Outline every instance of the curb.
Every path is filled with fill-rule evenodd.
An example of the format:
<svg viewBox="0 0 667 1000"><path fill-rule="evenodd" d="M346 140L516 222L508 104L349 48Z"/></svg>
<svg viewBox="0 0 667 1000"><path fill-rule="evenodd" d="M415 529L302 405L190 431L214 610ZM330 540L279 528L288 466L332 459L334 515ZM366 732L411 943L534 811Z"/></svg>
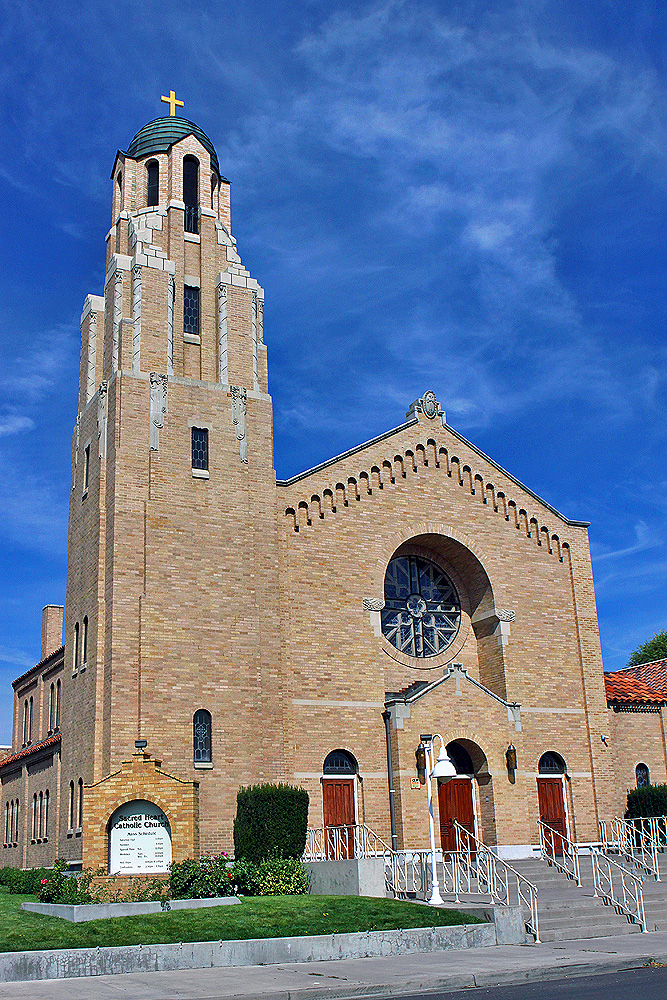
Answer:
<svg viewBox="0 0 667 1000"><path fill-rule="evenodd" d="M460 950L497 946L495 924L477 924L434 927L297 937L195 942L19 952L0 953L0 982L4 983L114 975L128 973L162 972L211 968L319 962L346 959L389 957L437 951Z"/></svg>
<svg viewBox="0 0 667 1000"><path fill-rule="evenodd" d="M455 992L479 988L490 988L560 980L629 971L644 967L655 955L649 955L603 963L587 962L533 969L444 976L431 979L383 986L375 984L371 986L342 986L285 990L259 993L256 1000L355 1000L360 997L372 1000L390 997L423 996L424 1000L444 992ZM219 1000L225 995L220 994ZM232 994L227 995L232 1000Z"/></svg>

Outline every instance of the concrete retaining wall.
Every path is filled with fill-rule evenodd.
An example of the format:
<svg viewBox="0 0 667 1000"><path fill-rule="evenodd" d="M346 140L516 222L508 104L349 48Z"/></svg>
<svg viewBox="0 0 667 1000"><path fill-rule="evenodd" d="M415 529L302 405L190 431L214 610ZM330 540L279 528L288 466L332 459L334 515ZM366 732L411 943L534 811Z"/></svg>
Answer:
<svg viewBox="0 0 667 1000"><path fill-rule="evenodd" d="M386 897L385 874L385 863L383 857L378 858L356 859L333 861L307 862L306 867L310 874L310 893L317 895L347 895L381 897Z"/></svg>
<svg viewBox="0 0 667 1000"><path fill-rule="evenodd" d="M238 897L232 896L200 899L184 899L170 900L163 904L159 901L127 902L104 904L87 904L79 905L23 902L20 909L63 919L72 922L82 922L113 917L120 917L151 913L167 912L173 910L195 909L236 904L242 902Z"/></svg>
<svg viewBox="0 0 667 1000"><path fill-rule="evenodd" d="M7 953L0 954L0 982L14 982L139 972L183 970L203 968L257 965L387 956L455 949L494 946L497 942L495 924L482 924L331 935L156 945L76 949Z"/></svg>

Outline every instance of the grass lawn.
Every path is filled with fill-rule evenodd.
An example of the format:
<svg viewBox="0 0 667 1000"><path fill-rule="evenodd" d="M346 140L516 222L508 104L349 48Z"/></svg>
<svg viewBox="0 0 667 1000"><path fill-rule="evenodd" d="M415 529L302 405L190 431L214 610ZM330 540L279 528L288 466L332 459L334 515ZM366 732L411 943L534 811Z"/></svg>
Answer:
<svg viewBox="0 0 667 1000"><path fill-rule="evenodd" d="M475 918L455 911L432 908L408 902L366 897L324 896L273 896L245 898L240 905L107 919L77 924L20 910L21 901L36 901L34 896L12 895L0 886L0 952L68 948L258 938L437 926L477 922Z"/></svg>

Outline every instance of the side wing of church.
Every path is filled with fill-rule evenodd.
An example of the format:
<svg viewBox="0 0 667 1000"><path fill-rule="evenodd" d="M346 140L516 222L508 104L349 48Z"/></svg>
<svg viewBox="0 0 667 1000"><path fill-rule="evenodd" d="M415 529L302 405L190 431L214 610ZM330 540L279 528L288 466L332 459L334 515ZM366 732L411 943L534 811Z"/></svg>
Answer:
<svg viewBox="0 0 667 1000"><path fill-rule="evenodd" d="M442 733L458 777L438 786L440 843L451 848L454 818L507 858L531 855L540 818L577 841L596 841L599 821L622 813L632 776L635 732L651 742L652 780L666 780L662 700L657 694L640 725L605 689L586 522L568 520L451 428L433 391L412 403L403 424L290 480L277 482L273 462L273 420L263 328L263 290L242 264L231 229L230 190L208 136L186 119L170 116L147 124L114 160L104 295L88 295L83 308L78 415L73 435L64 642L59 607L45 609L42 661L15 681L12 753L0 762L5 864L32 868L64 856L73 867L107 867L110 872L164 871L172 859L230 850L238 787L285 780L309 790L311 828L364 825L396 848L425 846L428 836L425 791L417 776L415 753L424 734Z"/></svg>

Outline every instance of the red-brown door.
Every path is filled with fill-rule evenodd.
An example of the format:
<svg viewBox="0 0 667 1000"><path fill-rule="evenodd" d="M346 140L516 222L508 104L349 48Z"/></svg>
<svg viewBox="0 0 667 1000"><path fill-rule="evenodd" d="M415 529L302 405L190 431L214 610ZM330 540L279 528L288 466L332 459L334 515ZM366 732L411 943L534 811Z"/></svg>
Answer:
<svg viewBox="0 0 667 1000"><path fill-rule="evenodd" d="M447 782L438 784L438 798L441 846L444 851L453 851L457 849L455 829L453 824L455 820L464 828L474 835L474 814L472 790L472 781L468 778L452 778Z"/></svg>
<svg viewBox="0 0 667 1000"><path fill-rule="evenodd" d="M354 827L355 821L354 798L354 781L349 779L322 778L325 855L328 860L342 860L354 857ZM329 830L332 827L344 829Z"/></svg>
<svg viewBox="0 0 667 1000"><path fill-rule="evenodd" d="M547 833L548 838L553 838L553 848L555 854L563 854L563 845L558 833L567 839L567 833L565 809L563 793L563 784L560 778L543 778L537 777L539 811L541 821L556 832L553 836Z"/></svg>

